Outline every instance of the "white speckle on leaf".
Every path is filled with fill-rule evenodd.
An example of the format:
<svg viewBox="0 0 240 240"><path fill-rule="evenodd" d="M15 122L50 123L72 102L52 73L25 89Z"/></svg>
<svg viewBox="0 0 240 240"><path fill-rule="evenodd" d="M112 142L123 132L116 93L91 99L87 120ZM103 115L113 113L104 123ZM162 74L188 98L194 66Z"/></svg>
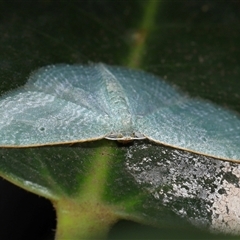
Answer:
<svg viewBox="0 0 240 240"><path fill-rule="evenodd" d="M140 150L139 144L134 144L127 152L132 154L131 160L127 158L126 167L137 183L146 189L158 202L198 227L208 228L211 232L220 232L234 234L240 234L240 166L239 164L216 160L212 158L208 158L200 155L174 149L162 147L151 144L144 150Z"/></svg>

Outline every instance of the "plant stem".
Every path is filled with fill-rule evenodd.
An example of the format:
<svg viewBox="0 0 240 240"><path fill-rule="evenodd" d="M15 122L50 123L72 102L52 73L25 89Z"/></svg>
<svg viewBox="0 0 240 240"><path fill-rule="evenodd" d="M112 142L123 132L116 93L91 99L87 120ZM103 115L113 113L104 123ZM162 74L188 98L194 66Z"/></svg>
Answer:
<svg viewBox="0 0 240 240"><path fill-rule="evenodd" d="M71 199L62 199L54 204L57 212L57 229L55 237L55 240L77 240L82 239L86 240L97 239L106 239L108 233L110 228L118 219L110 209L100 203L86 202L88 201L79 203Z"/></svg>
<svg viewBox="0 0 240 240"><path fill-rule="evenodd" d="M144 56L144 52L146 49L146 43L149 37L151 31L153 30L155 22L155 19L158 12L158 7L162 1L158 0L150 0L145 2L143 16L142 20L139 25L134 34L135 36L134 38L135 40L132 45L130 53L128 59L129 59L127 65L132 68L139 68L142 63L143 58Z"/></svg>
<svg viewBox="0 0 240 240"><path fill-rule="evenodd" d="M62 198L55 202L54 204L57 214L57 225L56 240L99 239L105 239L112 224L116 222L119 217L115 214L113 210L103 199L104 191L108 174L111 169L111 163L113 160L115 144L107 141L99 141L97 145L93 149L94 153L91 157L91 164L88 169L84 183L80 185L74 198Z"/></svg>

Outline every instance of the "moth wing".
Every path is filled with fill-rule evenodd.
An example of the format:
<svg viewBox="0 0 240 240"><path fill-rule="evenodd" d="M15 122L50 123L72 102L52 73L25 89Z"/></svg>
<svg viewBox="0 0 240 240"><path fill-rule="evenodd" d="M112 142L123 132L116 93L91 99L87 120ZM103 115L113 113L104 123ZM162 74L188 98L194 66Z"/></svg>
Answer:
<svg viewBox="0 0 240 240"><path fill-rule="evenodd" d="M19 90L11 92L0 100L0 146L7 147L22 147L31 146L48 145L64 143L81 142L103 138L107 134L111 131L111 127L109 117L107 114L93 111L85 107L45 93L20 89Z"/></svg>
<svg viewBox="0 0 240 240"><path fill-rule="evenodd" d="M221 159L235 161L240 161L240 118L237 114L217 106L208 102L194 99L185 99L185 101L181 101L176 104L167 107L159 108L158 110L151 114L138 118L137 127L141 133L152 141L168 145L173 147L190 151L204 155L210 156Z"/></svg>

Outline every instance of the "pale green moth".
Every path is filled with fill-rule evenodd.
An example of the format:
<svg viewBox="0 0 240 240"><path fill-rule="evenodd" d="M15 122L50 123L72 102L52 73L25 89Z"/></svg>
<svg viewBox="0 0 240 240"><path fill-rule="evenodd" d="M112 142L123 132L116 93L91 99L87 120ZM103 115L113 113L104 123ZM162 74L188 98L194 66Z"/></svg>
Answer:
<svg viewBox="0 0 240 240"><path fill-rule="evenodd" d="M225 160L240 162L240 118L238 114L222 108L207 101L187 97L161 79L151 74L136 70L102 64L80 65L67 65L61 64L41 68L32 74L25 86L2 96L0 100L0 147L28 147L90 141L106 138L112 140L120 140L125 141L146 138L154 142Z"/></svg>

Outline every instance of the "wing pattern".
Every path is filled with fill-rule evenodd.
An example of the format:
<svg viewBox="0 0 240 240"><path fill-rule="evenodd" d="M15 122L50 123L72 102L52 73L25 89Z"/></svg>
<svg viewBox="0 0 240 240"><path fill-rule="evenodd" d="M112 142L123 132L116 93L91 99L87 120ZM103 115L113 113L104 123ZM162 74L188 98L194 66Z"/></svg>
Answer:
<svg viewBox="0 0 240 240"><path fill-rule="evenodd" d="M141 139L145 137L155 142L209 156L232 161L240 161L240 118L238 114L227 110L204 100L190 98L158 77L141 71L101 64L81 65L72 65L60 64L41 68L32 74L25 86L2 96L0 100L0 147L24 147L90 141L105 138L117 140Z"/></svg>

